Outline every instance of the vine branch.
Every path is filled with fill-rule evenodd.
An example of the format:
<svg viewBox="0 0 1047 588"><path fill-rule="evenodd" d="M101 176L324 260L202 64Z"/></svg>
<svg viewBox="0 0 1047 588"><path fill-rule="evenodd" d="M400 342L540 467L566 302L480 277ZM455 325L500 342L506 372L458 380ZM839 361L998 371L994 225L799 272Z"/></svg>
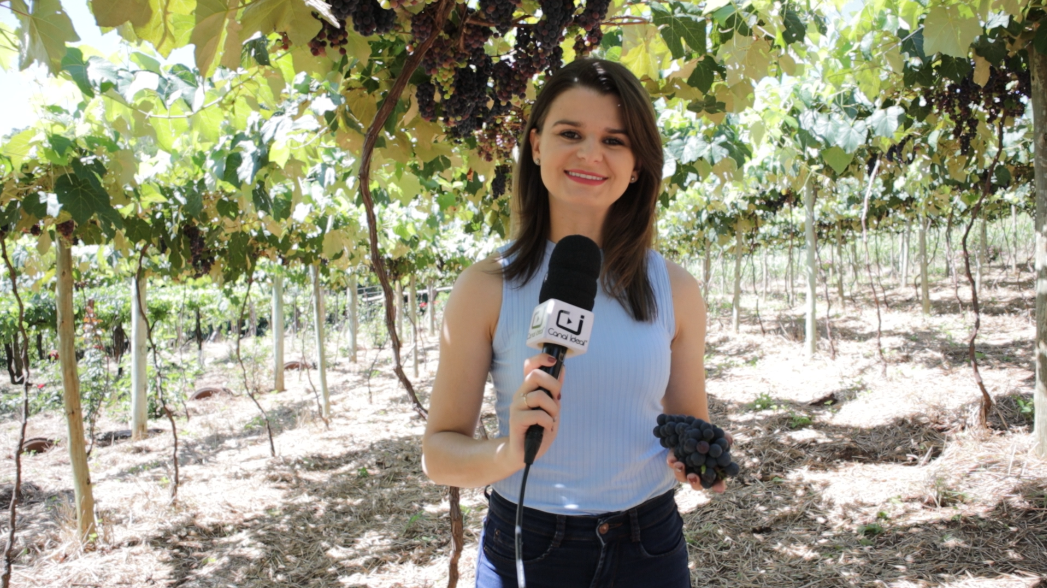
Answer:
<svg viewBox="0 0 1047 588"><path fill-rule="evenodd" d="M17 275L8 254L6 244L6 234L0 234L0 251L7 269L18 308L18 327L23 340L22 351L23 372L22 377L23 390L22 407L22 416L18 444L14 453L15 471L15 476L9 508L9 529L7 543L4 553L4 569L0 578L0 587L7 588L10 584L14 560L14 544L17 526L17 507L21 494L21 456L24 445L29 411L29 388L30 384L29 341L24 322L25 313L24 304L17 287Z"/></svg>

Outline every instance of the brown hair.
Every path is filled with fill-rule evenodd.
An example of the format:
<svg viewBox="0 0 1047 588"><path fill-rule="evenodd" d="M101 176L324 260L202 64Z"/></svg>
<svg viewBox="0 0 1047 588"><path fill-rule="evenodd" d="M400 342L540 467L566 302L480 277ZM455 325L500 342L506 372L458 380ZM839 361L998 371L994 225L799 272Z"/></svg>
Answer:
<svg viewBox="0 0 1047 588"><path fill-rule="evenodd" d="M652 247L655 233L655 213L664 160L662 144L650 98L635 76L619 63L585 57L562 67L548 80L538 95L518 144L519 156L513 175L512 209L514 241L502 256L511 260L502 270L503 279L528 282L540 269L550 232L550 213L548 192L541 178L540 169L534 162L529 136L533 128L540 134L552 102L566 90L581 87L591 89L603 95L615 95L620 99L622 119L638 167L637 182L629 184L623 195L612 205L604 222L603 265L601 279L602 287L639 321L652 321L657 314L657 305L647 272L647 251Z"/></svg>

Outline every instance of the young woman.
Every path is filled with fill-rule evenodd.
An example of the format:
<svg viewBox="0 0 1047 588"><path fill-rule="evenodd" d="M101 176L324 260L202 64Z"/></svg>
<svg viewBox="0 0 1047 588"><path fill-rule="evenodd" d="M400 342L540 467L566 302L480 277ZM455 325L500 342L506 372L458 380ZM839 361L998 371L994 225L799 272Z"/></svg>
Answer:
<svg viewBox="0 0 1047 588"><path fill-rule="evenodd" d="M528 586L686 587L690 585L682 523L672 494L678 481L700 490L700 483L651 435L658 413L687 414L708 420L703 364L706 311L696 279L652 250L663 163L662 145L650 99L636 78L618 63L583 58L564 67L548 80L535 102L519 148L513 188L514 239L509 246L462 272L448 300L441 335L440 358L423 445L423 468L435 483L464 487L493 486L477 569L477 587L516 586L514 524L523 460L525 431L535 423L545 429L544 439L528 479L523 530L523 555ZM594 310L594 324L587 354L568 359L558 381L538 368L554 360L525 346L527 330L554 243L573 233L589 237L602 249L603 265ZM489 440L474 439L488 373L494 381L499 432Z"/></svg>

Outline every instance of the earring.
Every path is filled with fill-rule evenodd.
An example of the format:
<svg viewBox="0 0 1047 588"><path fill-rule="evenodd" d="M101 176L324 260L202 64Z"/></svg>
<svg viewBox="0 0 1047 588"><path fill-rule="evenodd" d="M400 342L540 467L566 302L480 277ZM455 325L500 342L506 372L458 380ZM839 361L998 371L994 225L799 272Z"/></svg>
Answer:
<svg viewBox="0 0 1047 588"><path fill-rule="evenodd" d="M537 157L536 159L535 157L534 162L536 166L540 166L540 161Z"/></svg>
<svg viewBox="0 0 1047 588"><path fill-rule="evenodd" d="M630 179L630 183L635 183L637 180L638 179L637 176L633 175Z"/></svg>

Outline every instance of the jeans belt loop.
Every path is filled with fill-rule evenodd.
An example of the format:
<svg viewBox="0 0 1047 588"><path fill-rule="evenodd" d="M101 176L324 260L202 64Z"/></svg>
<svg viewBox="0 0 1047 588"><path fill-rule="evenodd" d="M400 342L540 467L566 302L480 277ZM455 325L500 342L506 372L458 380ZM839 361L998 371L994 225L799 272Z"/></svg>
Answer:
<svg viewBox="0 0 1047 588"><path fill-rule="evenodd" d="M556 517L556 528L552 544L550 548L555 549L559 547L565 535L567 515L558 514Z"/></svg>
<svg viewBox="0 0 1047 588"><path fill-rule="evenodd" d="M637 509L634 508L629 510L631 529L631 541L637 544L640 540L640 527L638 519Z"/></svg>

